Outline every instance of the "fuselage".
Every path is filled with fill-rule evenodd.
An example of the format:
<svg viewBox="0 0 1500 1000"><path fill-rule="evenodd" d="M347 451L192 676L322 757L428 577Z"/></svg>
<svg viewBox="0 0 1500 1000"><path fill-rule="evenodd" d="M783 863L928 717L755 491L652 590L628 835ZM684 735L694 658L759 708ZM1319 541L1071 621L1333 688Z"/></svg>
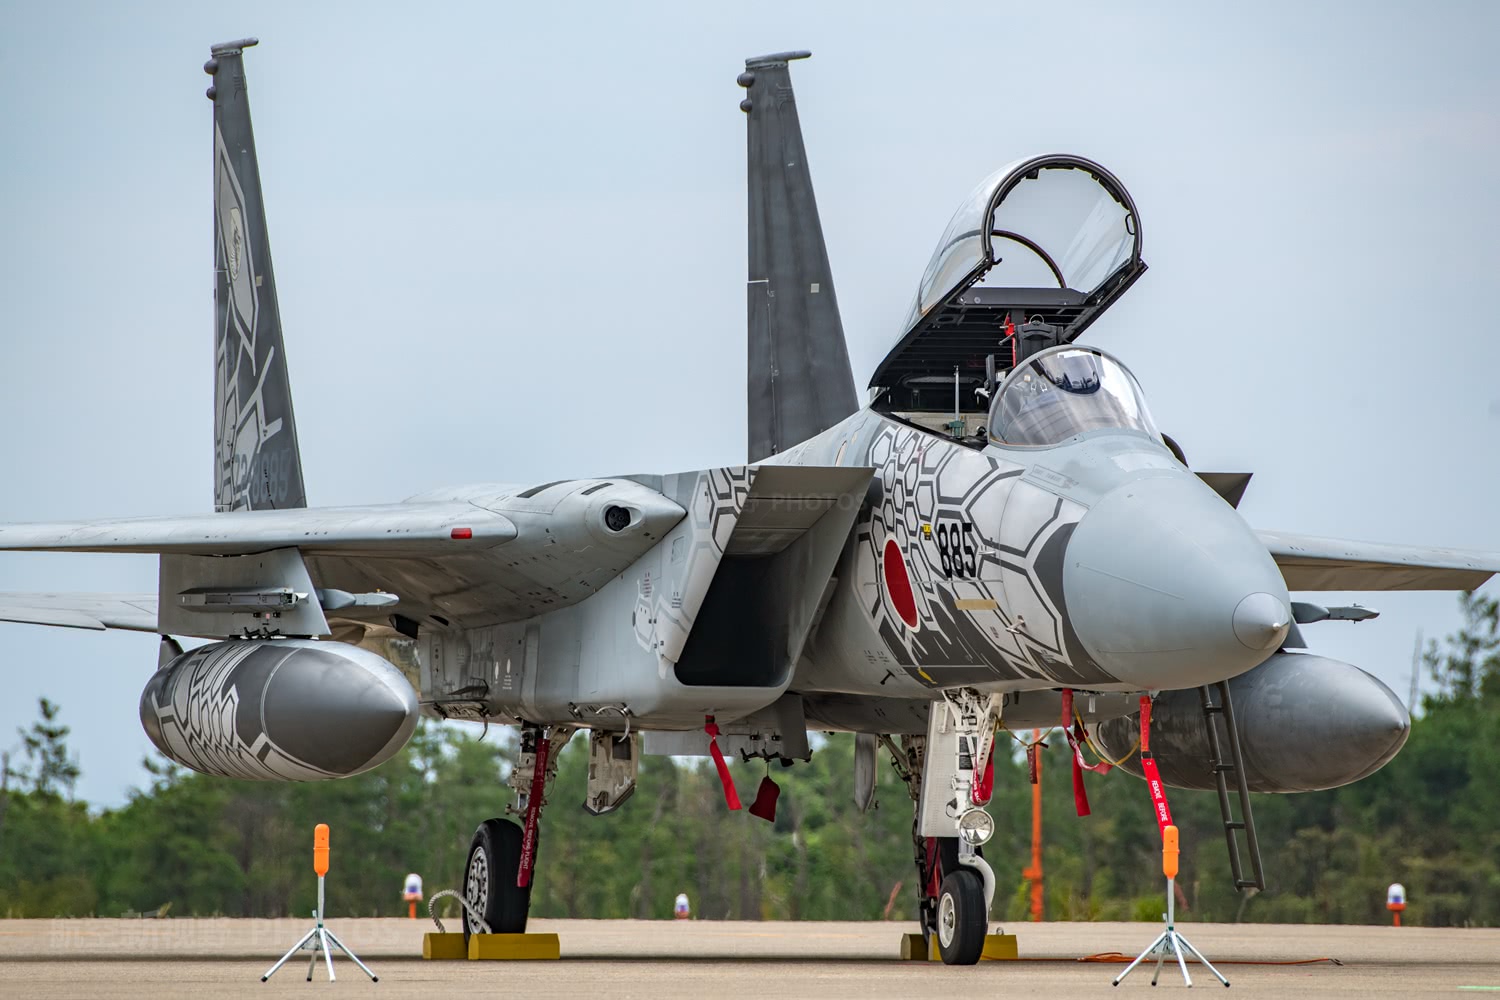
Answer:
<svg viewBox="0 0 1500 1000"><path fill-rule="evenodd" d="M1239 675L1275 653L1290 623L1289 597L1275 563L1235 510L1177 460L1160 440L1135 430L1095 429L1049 447L1019 448L962 441L869 408L764 464L872 466L876 477L838 566L833 594L795 675L793 689L897 697L931 697L934 688L962 685L1000 691L1066 687L1109 692L1192 687Z"/></svg>

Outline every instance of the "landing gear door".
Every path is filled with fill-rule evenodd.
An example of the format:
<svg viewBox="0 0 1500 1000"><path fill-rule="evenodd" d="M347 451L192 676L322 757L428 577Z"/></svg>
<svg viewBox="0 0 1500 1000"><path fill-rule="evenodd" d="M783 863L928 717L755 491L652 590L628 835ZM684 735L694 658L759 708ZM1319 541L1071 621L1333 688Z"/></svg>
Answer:
<svg viewBox="0 0 1500 1000"><path fill-rule="evenodd" d="M961 403L983 410L982 403L972 399L972 389L988 382L987 357L1001 373L1038 350L1073 341L1144 272L1140 221L1131 197L1117 179L1100 165L1070 155L1047 155L1013 163L986 178L956 210L923 275L900 340L876 370L870 385L887 389L893 409L951 409L954 379L971 388Z"/></svg>
<svg viewBox="0 0 1500 1000"><path fill-rule="evenodd" d="M950 716L949 709L943 700L931 702L918 809L918 834L923 837L956 837L958 816L968 807L968 803L958 801L956 790L962 764L966 762L970 764L966 777L972 777L972 762L960 757L960 735Z"/></svg>

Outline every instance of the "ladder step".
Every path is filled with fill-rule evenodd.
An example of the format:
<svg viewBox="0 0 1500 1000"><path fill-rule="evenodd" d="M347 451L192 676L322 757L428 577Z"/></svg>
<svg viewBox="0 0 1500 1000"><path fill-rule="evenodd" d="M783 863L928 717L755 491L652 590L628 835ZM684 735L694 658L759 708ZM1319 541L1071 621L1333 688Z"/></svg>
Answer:
<svg viewBox="0 0 1500 1000"><path fill-rule="evenodd" d="M1225 762L1224 763L1216 762L1212 766L1212 770L1217 773L1225 773L1234 772L1236 769L1233 763Z"/></svg>
<svg viewBox="0 0 1500 1000"><path fill-rule="evenodd" d="M1225 828L1231 830L1243 830L1246 828L1246 824L1242 821L1226 821L1224 824Z"/></svg>

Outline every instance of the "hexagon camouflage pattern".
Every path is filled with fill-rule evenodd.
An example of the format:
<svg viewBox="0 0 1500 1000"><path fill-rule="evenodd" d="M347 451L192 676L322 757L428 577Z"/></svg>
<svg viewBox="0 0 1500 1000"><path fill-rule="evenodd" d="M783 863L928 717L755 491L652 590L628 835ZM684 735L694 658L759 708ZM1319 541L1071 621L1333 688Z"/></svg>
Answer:
<svg viewBox="0 0 1500 1000"><path fill-rule="evenodd" d="M876 468L880 494L858 521L856 575L863 605L894 661L912 677L933 685L1019 680L1050 680L1066 685L1114 681L1096 665L1069 632L1062 586L1062 560L1068 537L1087 508L1041 488L1023 478L1026 466L944 441L914 428L884 421L869 447L869 463ZM917 621L910 625L892 604L886 564L888 556L903 558L914 590Z"/></svg>

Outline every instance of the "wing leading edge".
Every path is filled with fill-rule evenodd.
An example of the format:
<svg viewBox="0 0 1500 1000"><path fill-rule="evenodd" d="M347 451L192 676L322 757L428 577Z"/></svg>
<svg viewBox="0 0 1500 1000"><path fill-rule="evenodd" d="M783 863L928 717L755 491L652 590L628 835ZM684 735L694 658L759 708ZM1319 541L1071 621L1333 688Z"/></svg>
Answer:
<svg viewBox="0 0 1500 1000"><path fill-rule="evenodd" d="M465 501L333 508L251 511L213 514L72 522L0 525L0 550L215 555L239 555L295 546L310 555L326 553L399 556L404 555L437 556L499 545L517 537L517 528L509 518Z"/></svg>
<svg viewBox="0 0 1500 1000"><path fill-rule="evenodd" d="M1344 540L1274 531L1257 531L1257 535L1267 547L1282 572L1289 591L1316 591L1475 590L1500 570L1500 553L1475 552L1444 548L1412 546Z"/></svg>
<svg viewBox="0 0 1500 1000"><path fill-rule="evenodd" d="M414 622L430 618L439 627L495 624L566 607L592 594L659 542L685 515L684 507L651 488L623 477L613 480L567 480L530 487L482 484L399 504L0 526L0 550L159 554L162 558L157 595L0 594L0 620L79 628L120 628L209 637L240 634L254 616L248 609L218 608L212 615L200 607L202 593L255 592L266 588L298 594L310 617L296 624L296 634L327 635L330 622L317 607L332 595L337 602L324 609L365 628L388 624L392 600L350 604L345 598L378 593L396 599L402 617Z"/></svg>

